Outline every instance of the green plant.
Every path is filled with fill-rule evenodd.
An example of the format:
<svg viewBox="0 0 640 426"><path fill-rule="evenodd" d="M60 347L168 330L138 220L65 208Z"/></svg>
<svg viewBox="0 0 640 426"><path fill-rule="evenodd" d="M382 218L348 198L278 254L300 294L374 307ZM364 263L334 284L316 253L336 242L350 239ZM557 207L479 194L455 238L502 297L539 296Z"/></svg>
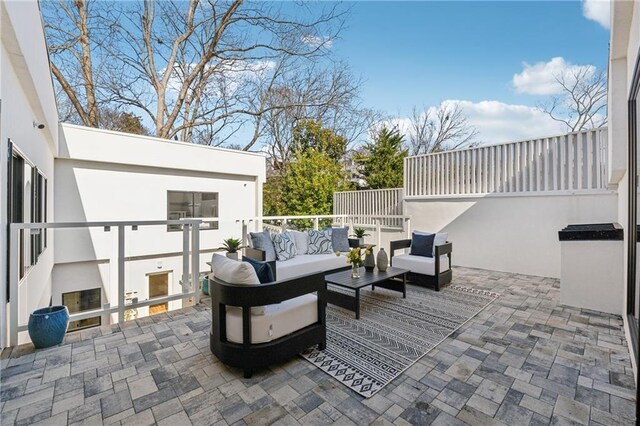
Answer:
<svg viewBox="0 0 640 426"><path fill-rule="evenodd" d="M357 227L358 228L354 228L354 232L353 236L354 236L357 238L362 238L366 236L367 236L371 235L365 232L367 231L363 228Z"/></svg>
<svg viewBox="0 0 640 426"><path fill-rule="evenodd" d="M223 240L223 245L218 249L223 249L230 253L236 253L239 249L243 248L241 239L232 238L228 238L228 239Z"/></svg>

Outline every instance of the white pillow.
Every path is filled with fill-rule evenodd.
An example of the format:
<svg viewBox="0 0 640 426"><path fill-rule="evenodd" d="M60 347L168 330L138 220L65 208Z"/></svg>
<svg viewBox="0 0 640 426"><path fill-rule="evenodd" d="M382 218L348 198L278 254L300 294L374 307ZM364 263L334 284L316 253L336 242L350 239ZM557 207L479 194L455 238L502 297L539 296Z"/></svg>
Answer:
<svg viewBox="0 0 640 426"><path fill-rule="evenodd" d="M435 251L435 247L438 245L442 245L446 243L447 242L448 234L447 232L442 232L440 233L436 233L435 237L434 238L433 255L435 256L436 255Z"/></svg>
<svg viewBox="0 0 640 426"><path fill-rule="evenodd" d="M211 265L214 277L231 284L252 286L261 284L253 266L247 262L242 262L230 259L225 256L218 254L213 254ZM252 314L259 315L264 315L265 311L264 306L251 307Z"/></svg>
<svg viewBox="0 0 640 426"><path fill-rule="evenodd" d="M291 230L285 231L290 235L294 242L296 249L297 254L299 255L308 253L309 239L308 234L305 232Z"/></svg>

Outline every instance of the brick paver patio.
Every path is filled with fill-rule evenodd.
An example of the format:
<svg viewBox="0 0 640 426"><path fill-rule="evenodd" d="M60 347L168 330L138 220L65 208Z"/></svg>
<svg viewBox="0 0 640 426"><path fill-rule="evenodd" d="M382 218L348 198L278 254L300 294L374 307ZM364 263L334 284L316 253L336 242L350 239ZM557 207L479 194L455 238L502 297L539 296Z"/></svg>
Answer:
<svg viewBox="0 0 640 426"><path fill-rule="evenodd" d="M252 379L243 379L241 371L229 368L217 361L209 349L210 309L204 304L119 325L107 326L69 334L63 346L36 352L30 344L1 352L0 424L166 424L174 426L193 424L359 424L506 424L510 426L532 424L634 424L635 386L620 317L558 306L559 282L553 279L455 267L453 283L498 292L501 297L371 399L364 399L300 358L256 373Z"/></svg>

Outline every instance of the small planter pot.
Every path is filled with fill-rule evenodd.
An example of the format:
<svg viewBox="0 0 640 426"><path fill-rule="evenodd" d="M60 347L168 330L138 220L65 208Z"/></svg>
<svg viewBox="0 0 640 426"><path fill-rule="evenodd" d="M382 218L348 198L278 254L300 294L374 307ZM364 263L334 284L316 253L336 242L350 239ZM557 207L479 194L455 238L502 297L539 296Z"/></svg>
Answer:
<svg viewBox="0 0 640 426"><path fill-rule="evenodd" d="M63 305L57 305L38 309L33 312L30 316L28 324L28 333L34 345L37 349L45 348L61 344L63 342L69 321L69 313L67 307Z"/></svg>
<svg viewBox="0 0 640 426"><path fill-rule="evenodd" d="M238 256L238 252L232 252L234 253L227 252L226 255L229 258L237 261L239 257Z"/></svg>

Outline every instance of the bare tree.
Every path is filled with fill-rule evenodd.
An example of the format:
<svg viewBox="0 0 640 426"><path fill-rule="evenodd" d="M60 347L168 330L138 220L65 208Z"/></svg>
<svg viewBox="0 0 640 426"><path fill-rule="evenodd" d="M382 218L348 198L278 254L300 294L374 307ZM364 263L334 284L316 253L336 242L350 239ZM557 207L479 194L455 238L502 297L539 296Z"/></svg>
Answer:
<svg viewBox="0 0 640 426"><path fill-rule="evenodd" d="M155 136L216 144L224 143L244 125L254 125L256 130L244 148L250 149L262 134L264 114L285 109L308 106L300 103L272 103L271 90L290 80L291 74L312 65L328 53L328 47L339 34L345 12L336 5L325 4L320 12L304 3L294 4L305 11L285 10L282 4L267 2L246 3L241 0L217 3L212 0L121 2L117 1L59 0L42 3L54 78L72 105L80 122L88 126L100 127L100 110L103 105L131 110L134 114L143 114L152 122Z"/></svg>
<svg viewBox="0 0 640 426"><path fill-rule="evenodd" d="M552 97L548 102L539 104L539 108L546 113L553 119L566 125L567 129L572 132L599 127L605 125L607 121L606 109L607 105L607 74L603 71L597 72L591 67L574 67L555 76L556 81L561 89L561 93Z"/></svg>
<svg viewBox="0 0 640 426"><path fill-rule="evenodd" d="M347 149L352 148L367 131L377 116L374 112L361 106L358 97L361 82L353 77L345 63L332 63L328 66L316 66L305 69L293 75L283 83L273 86L264 101L269 111L258 119L262 121L262 126L256 125L256 130L260 129L260 139L271 161L274 173L282 173L288 164L292 149L292 142L296 125L304 120L315 120L347 140ZM286 108L268 108L273 105L290 105Z"/></svg>
<svg viewBox="0 0 640 426"><path fill-rule="evenodd" d="M447 102L442 104L437 108L427 108L419 109L414 106L409 122L408 136L411 155L425 154L457 149L475 145L478 134L477 128L470 124L461 107L458 103Z"/></svg>

